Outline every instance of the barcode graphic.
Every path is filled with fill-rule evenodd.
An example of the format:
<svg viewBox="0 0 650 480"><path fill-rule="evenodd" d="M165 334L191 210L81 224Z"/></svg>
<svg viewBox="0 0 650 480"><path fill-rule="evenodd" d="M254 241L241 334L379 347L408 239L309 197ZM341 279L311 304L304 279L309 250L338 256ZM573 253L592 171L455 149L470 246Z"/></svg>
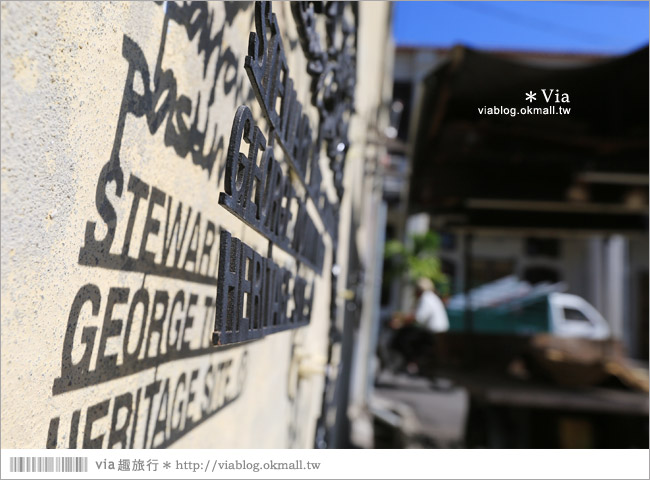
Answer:
<svg viewBox="0 0 650 480"><path fill-rule="evenodd" d="M88 457L10 457L10 472L88 472Z"/></svg>

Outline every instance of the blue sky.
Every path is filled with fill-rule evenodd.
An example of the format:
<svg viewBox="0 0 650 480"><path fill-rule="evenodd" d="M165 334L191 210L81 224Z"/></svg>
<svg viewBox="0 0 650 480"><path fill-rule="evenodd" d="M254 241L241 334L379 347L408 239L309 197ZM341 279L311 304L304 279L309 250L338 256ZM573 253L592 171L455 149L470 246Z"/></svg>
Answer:
<svg viewBox="0 0 650 480"><path fill-rule="evenodd" d="M449 47L459 43L481 49L493 49L615 54L626 53L648 44L648 34L649 2L643 2L481 2L422 2L400 1L394 3L393 30L397 45Z"/></svg>

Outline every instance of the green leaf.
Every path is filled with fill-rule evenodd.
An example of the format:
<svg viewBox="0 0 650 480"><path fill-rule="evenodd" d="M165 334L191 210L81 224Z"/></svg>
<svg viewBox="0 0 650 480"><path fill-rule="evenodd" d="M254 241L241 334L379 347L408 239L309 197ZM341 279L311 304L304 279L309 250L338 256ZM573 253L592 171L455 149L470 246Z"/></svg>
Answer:
<svg viewBox="0 0 650 480"><path fill-rule="evenodd" d="M386 242L384 255L386 260L385 276L384 281L389 282L397 276L406 274L410 281L414 281L421 277L429 278L435 285L438 292L442 295L446 295L449 291L449 281L442 271L438 253L440 245L440 236L432 231L421 234L412 235L410 244L408 247L398 240L390 240Z"/></svg>

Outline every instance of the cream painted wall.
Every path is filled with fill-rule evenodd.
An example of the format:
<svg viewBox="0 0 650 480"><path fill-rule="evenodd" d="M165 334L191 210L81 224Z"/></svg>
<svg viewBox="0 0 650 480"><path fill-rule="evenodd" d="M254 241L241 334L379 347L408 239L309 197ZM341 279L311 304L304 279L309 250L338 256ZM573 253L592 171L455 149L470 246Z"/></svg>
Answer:
<svg viewBox="0 0 650 480"><path fill-rule="evenodd" d="M303 265L299 272L316 282L311 325L231 348L215 349L209 345L214 317L220 227L265 254L268 241L217 204L224 187L224 160L235 109L248 104L265 135L269 133L243 67L250 32L254 30L254 4L242 3L227 8L223 3L209 3L212 22L192 37L181 24L165 20L165 6L147 2L86 3L82 2L2 3L2 249L2 448L33 448L115 444L138 448L162 445L183 448L257 448L312 447L323 394L324 374L297 377L295 349L306 351L303 361L316 364L326 355L329 329L330 275L334 251L327 237L323 274L316 275ZM149 236L145 247L161 262L167 210L171 203L171 223L181 201L182 226L189 217L188 239L196 227L202 251L200 267L187 258L187 242L182 244L180 260L186 271L197 271L201 281L173 278L151 272L81 265L79 259L89 222L94 222L96 238L101 239L109 231L95 204L100 172L116 150L124 176L123 190L119 196L112 181L105 190L118 218L111 253L122 252L133 211L131 242L124 251L134 258L140 254L147 212L160 223L160 232ZM377 3L361 7L357 96L359 111L350 130L353 143L346 165L347 192L342 204L340 262L346 263L349 213L361 202L354 189L363 175L368 128L383 93L376 72L383 72L382 42L388 42L388 3ZM157 61L176 78L177 131L195 124L196 155L166 133L166 122L153 132L144 116L126 115L123 126L118 124L129 68L140 49L153 86ZM314 126L319 118L310 103L310 82L289 3L273 2L298 96ZM171 362L163 357L169 347L155 346L159 337L188 343L188 353ZM136 177L146 184L147 197L135 209L128 181ZM101 345L102 328L111 317L122 320L122 326ZM278 264L295 269L295 259L276 247L272 257ZM63 363L81 363L89 355L90 374L62 369ZM161 316L167 304L163 333L150 333L152 315ZM141 346L138 342L144 302L150 305ZM81 299L77 329L69 326L76 298ZM217 231L211 249L202 247L208 240L209 221ZM143 77L136 73L133 87L137 94L144 91ZM65 353L66 331L74 331L68 360ZM155 188L164 193L164 202L150 203ZM182 327L182 337L169 332L171 320ZM200 37L214 39L214 49L206 51ZM95 329L94 341L83 338L83 329ZM146 290L148 302L133 301ZM156 292L160 292L160 303L154 308ZM323 178L332 192L330 176Z"/></svg>

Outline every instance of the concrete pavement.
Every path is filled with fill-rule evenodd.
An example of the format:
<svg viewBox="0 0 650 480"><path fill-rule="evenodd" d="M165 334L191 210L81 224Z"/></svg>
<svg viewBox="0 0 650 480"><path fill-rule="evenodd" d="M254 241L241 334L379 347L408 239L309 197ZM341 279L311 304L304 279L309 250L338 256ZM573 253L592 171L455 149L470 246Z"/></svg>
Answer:
<svg viewBox="0 0 650 480"><path fill-rule="evenodd" d="M468 406L468 396L464 389L451 386L449 382L441 381L434 385L429 379L400 373L394 374L384 370L378 375L371 404L375 420L375 448L457 448L463 446L463 438Z"/></svg>

